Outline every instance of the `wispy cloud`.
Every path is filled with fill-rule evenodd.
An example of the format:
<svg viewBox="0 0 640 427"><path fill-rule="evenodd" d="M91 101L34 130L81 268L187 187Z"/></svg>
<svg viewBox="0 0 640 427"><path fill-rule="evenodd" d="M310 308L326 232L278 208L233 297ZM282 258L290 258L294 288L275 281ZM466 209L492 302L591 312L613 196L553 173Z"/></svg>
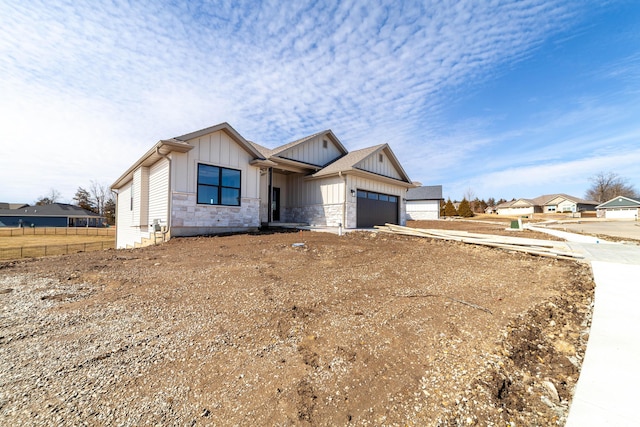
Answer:
<svg viewBox="0 0 640 427"><path fill-rule="evenodd" d="M441 171L496 143L474 120L461 120L454 130L444 116L450 100L481 82L494 78L503 68L532 56L546 40L574 25L586 7L582 2L530 0L518 1L401 2L353 0L287 4L274 1L232 3L223 1L171 3L147 1L85 4L81 2L3 2L0 6L0 87L0 114L11 121L0 129L0 138L36 154L36 159L25 160L16 149L0 160L3 180L18 163L28 176L37 176L46 170L47 184L31 183L15 191L3 190L0 198L22 199L21 194L33 194L32 186L60 186L66 196L98 175L109 183L155 141L227 120L249 139L272 146L330 127L351 149L389 141L411 175L441 177ZM428 167L415 158L430 158Z"/></svg>

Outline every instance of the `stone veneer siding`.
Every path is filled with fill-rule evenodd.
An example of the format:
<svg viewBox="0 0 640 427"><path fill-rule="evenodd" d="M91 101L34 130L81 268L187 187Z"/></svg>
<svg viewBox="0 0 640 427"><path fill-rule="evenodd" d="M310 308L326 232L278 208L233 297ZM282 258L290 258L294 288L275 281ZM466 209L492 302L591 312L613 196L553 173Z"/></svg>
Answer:
<svg viewBox="0 0 640 427"><path fill-rule="evenodd" d="M200 205L196 204L196 194L190 193L181 193L173 192L172 197L172 212L171 233L172 237L206 234L252 230L256 229L260 226L259 211L259 198L241 198L241 206Z"/></svg>
<svg viewBox="0 0 640 427"><path fill-rule="evenodd" d="M285 216L287 221L290 222L306 223L312 225L337 227L343 220L343 204L330 204L324 205L320 204L305 206L290 208L285 208Z"/></svg>

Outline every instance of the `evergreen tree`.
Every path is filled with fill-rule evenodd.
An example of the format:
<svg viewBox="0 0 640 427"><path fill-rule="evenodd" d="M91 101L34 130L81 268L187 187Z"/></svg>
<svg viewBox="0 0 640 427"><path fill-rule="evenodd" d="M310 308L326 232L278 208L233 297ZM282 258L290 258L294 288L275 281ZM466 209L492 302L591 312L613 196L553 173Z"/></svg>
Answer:
<svg viewBox="0 0 640 427"><path fill-rule="evenodd" d="M450 198L449 198L446 203L444 210L445 217L446 216L456 216L458 213L455 208Z"/></svg>
<svg viewBox="0 0 640 427"><path fill-rule="evenodd" d="M104 205L104 215L108 224L111 225L115 225L115 219L116 205L115 200L112 196L107 199L107 200Z"/></svg>
<svg viewBox="0 0 640 427"><path fill-rule="evenodd" d="M95 211L95 207L91 200L91 196L89 192L85 189L79 186L73 199L76 203L75 204L83 209L89 210L91 211Z"/></svg>
<svg viewBox="0 0 640 427"><path fill-rule="evenodd" d="M463 217L473 217L474 215L473 211L472 211L469 203L466 198L463 198L463 199L460 204L458 210L458 214Z"/></svg>

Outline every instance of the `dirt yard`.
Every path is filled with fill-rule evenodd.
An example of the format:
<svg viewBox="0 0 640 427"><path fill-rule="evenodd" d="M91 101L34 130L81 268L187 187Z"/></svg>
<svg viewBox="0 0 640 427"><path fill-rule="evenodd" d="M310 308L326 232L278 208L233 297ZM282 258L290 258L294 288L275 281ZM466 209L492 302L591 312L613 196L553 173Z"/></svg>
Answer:
<svg viewBox="0 0 640 427"><path fill-rule="evenodd" d="M133 250L112 250L0 264L0 415L5 425L459 425L563 425L588 338L593 291L590 268L582 264L442 241L362 232L339 236L323 233L292 233L175 239L164 245Z"/></svg>

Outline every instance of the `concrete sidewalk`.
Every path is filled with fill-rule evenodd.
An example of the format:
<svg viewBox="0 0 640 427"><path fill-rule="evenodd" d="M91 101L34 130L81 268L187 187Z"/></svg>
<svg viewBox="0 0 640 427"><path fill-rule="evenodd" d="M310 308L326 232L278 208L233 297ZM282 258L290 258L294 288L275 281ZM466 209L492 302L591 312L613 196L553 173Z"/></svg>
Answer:
<svg viewBox="0 0 640 427"><path fill-rule="evenodd" d="M640 409L638 405L638 389L640 385L640 341L637 328L640 323L640 265L623 264L594 261L592 265L596 286L594 311L588 344L579 379L574 395L566 425L568 427L601 426L640 426Z"/></svg>
<svg viewBox="0 0 640 427"><path fill-rule="evenodd" d="M640 337L637 328L640 323L640 246L609 242L593 237L535 227L529 228L567 239L567 245L572 251L582 253L591 264L596 285L593 317L586 353L566 424L567 427L602 426L640 426L640 409L638 405L638 389L640 385Z"/></svg>

